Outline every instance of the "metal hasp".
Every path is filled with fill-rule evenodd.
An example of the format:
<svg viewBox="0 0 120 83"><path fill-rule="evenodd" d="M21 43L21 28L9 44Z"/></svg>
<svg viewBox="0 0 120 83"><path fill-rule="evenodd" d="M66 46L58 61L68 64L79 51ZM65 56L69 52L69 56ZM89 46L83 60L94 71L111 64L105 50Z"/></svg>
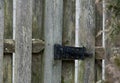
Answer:
<svg viewBox="0 0 120 83"><path fill-rule="evenodd" d="M55 44L54 47L54 59L57 60L80 60L78 59L83 60L87 57L92 57L92 54L86 52L86 48L84 47L74 47L68 46L64 46L57 44Z"/></svg>

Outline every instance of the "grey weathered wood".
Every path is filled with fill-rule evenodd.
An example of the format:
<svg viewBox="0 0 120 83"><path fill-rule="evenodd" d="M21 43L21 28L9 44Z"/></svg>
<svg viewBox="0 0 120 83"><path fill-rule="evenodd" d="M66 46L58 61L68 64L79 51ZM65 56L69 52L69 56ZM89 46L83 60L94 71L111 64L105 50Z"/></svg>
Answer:
<svg viewBox="0 0 120 83"><path fill-rule="evenodd" d="M16 32L15 37L15 62L16 62L15 65L15 76L14 74L15 79L14 82L17 83L31 83L31 68L32 62L31 64L32 60L31 62L32 58L32 0L17 0L16 3L17 7L16 8L16 29L15 34Z"/></svg>
<svg viewBox="0 0 120 83"><path fill-rule="evenodd" d="M3 43L4 39L3 41L4 29L4 0L0 0L0 32L1 30L0 35L0 83L3 83Z"/></svg>
<svg viewBox="0 0 120 83"><path fill-rule="evenodd" d="M44 19L44 0L33 0L33 8L32 23L32 38L36 40L37 39L44 40L44 26L43 28L44 23L42 22L44 22L43 17ZM34 43L36 43L38 42L34 42L33 44L33 50L31 50L35 52L34 53L32 59L32 83L42 83L42 78L43 80L42 75L43 74L42 70L43 66L42 68L42 62L43 58L42 58L44 54L44 52L42 51L40 51L39 47L45 47L44 46L44 44L41 46L42 45L38 43L39 44L34 45ZM35 48L37 49L34 49Z"/></svg>
<svg viewBox="0 0 120 83"><path fill-rule="evenodd" d="M55 43L61 44L62 42L62 26L63 10L63 0L45 0L45 13L44 17L45 17L44 23L45 29L45 48L44 63L44 74L43 83L61 83L61 61L59 60L54 60L54 52L53 47Z"/></svg>
<svg viewBox="0 0 120 83"><path fill-rule="evenodd" d="M3 77L3 83L12 83L12 56L11 55L13 54L9 53L10 54L6 53L4 55L4 66L3 64L4 69L3 74L4 72Z"/></svg>
<svg viewBox="0 0 120 83"><path fill-rule="evenodd" d="M97 2L96 0L95 7L96 5L95 9L96 8L95 12L96 18L96 34L95 43L96 47L102 47L102 34L103 33L99 34L101 32L102 28L102 19L103 21L102 15L103 11L102 10L102 0ZM106 57L104 57L105 53L105 50L100 48L96 48L95 51L96 49L95 54L95 58L100 60L96 60L95 65L96 72L96 76L94 77L96 77L96 81L98 81L102 79L102 67L99 67L101 66L97 64L100 63L102 66L102 61L100 61Z"/></svg>
<svg viewBox="0 0 120 83"><path fill-rule="evenodd" d="M43 80L42 73L42 58L43 52L39 53L34 53L32 57L32 83L42 83L42 78Z"/></svg>
<svg viewBox="0 0 120 83"><path fill-rule="evenodd" d="M38 40L38 38L43 40L44 38L44 29L43 24L44 14L43 16L44 12L44 0L33 0L33 9L32 22L32 36L33 38L37 38Z"/></svg>
<svg viewBox="0 0 120 83"><path fill-rule="evenodd" d="M11 53L15 52L15 44L14 40L10 39L4 39L4 53Z"/></svg>
<svg viewBox="0 0 120 83"><path fill-rule="evenodd" d="M64 5L63 8L64 6L63 10L64 8L63 19L63 45L74 46L75 46L75 0L62 0L64 1ZM75 69L75 61L73 60L69 61L62 61L62 83L74 83L74 82L75 77L74 79L75 74L74 76L75 72L74 73Z"/></svg>
<svg viewBox="0 0 120 83"><path fill-rule="evenodd" d="M101 59L99 60L105 59L105 48L101 47L95 47L95 58L97 59Z"/></svg>
<svg viewBox="0 0 120 83"><path fill-rule="evenodd" d="M38 53L42 51L42 49L43 51L45 46L44 45L44 41L37 39L33 39L32 42L32 53ZM4 53L14 53L15 51L15 41L11 39L4 39Z"/></svg>
<svg viewBox="0 0 120 83"><path fill-rule="evenodd" d="M13 0L4 0L4 39L11 39L12 37L12 29L13 31L12 27L13 28L12 24L13 20ZM12 53L4 53L4 64L3 68L4 66L3 79L3 83L12 83ZM5 46L4 47L5 49Z"/></svg>
<svg viewBox="0 0 120 83"><path fill-rule="evenodd" d="M12 32L13 28L12 30L13 26L13 0L4 0L5 5L4 9L6 10L4 12L6 13L4 14L5 16L4 15L5 19L4 22L5 20L4 26L5 24L5 31L4 29L5 34L4 32L5 36L4 34L5 38L10 39L12 38L12 34L13 30Z"/></svg>
<svg viewBox="0 0 120 83"><path fill-rule="evenodd" d="M96 47L100 47L100 48L96 48L95 51L95 58L97 59L95 63L95 67L96 71L95 74L96 72L96 81L98 81L102 79L102 66L101 68L99 64L103 65L102 64L102 61L100 61L104 58L105 54L105 49L103 49L101 48L102 46L102 34L99 34L102 29L102 25L103 23L102 22L103 18L102 14L103 12L102 5L102 1L103 0L99 1L95 3L95 6L96 10L95 8L96 20L96 34L95 43Z"/></svg>
<svg viewBox="0 0 120 83"><path fill-rule="evenodd" d="M81 42L79 42L81 46L85 46L88 50L89 53L93 53L93 57L92 58L88 58L83 61L79 61L79 72L78 79L78 83L95 83L95 65L94 67L95 63L95 0L80 0L80 13L81 11L79 21L80 22L79 37L80 35L79 40Z"/></svg>

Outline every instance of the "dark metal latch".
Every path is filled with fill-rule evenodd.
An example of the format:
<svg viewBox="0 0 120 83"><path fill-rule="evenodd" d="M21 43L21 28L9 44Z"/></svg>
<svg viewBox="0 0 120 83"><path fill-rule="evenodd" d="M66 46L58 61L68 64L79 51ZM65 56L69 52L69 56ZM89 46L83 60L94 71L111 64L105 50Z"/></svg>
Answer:
<svg viewBox="0 0 120 83"><path fill-rule="evenodd" d="M57 44L55 44L54 47L54 59L57 60L73 60L78 59L83 60L87 57L92 57L92 54L86 52L86 48L84 47L74 47L68 46L64 46Z"/></svg>

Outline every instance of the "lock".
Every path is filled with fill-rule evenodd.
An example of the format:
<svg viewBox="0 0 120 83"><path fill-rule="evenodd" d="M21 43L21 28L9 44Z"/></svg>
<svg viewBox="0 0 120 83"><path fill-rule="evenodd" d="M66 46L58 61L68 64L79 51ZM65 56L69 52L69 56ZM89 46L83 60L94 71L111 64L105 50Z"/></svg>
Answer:
<svg viewBox="0 0 120 83"><path fill-rule="evenodd" d="M84 46L82 47L77 47L67 46L63 46L59 44L55 44L54 47L54 59L57 60L83 60L87 57L92 57L92 54L91 53L87 53L87 51L85 47Z"/></svg>

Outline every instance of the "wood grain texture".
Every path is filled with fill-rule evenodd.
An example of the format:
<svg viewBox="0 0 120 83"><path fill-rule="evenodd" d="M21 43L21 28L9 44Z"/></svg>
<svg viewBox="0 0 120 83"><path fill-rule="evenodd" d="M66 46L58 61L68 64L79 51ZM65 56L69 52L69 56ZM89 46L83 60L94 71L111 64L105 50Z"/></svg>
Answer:
<svg viewBox="0 0 120 83"><path fill-rule="evenodd" d="M5 24L5 31L4 29L5 35L4 34L5 38L9 39L13 38L12 37L13 28L12 30L13 26L13 0L4 0L5 4L5 8L4 6L5 11L3 12L5 12L4 16L5 20L3 21L5 21L4 26Z"/></svg>
<svg viewBox="0 0 120 83"><path fill-rule="evenodd" d="M11 53L15 52L15 41L11 39L4 39L4 53Z"/></svg>
<svg viewBox="0 0 120 83"><path fill-rule="evenodd" d="M17 0L16 3L17 7L16 8L16 29L15 34L16 32L15 39L15 63L16 61L15 66L15 74L14 76L16 77L14 81L16 83L31 83L31 68L32 62L31 64L32 60L32 0Z"/></svg>
<svg viewBox="0 0 120 83"><path fill-rule="evenodd" d="M33 5L32 12L33 10L32 19L32 38L35 39L34 41L33 39L32 48L32 54L33 52L32 61L32 83L42 83L43 78L42 77L43 72L42 71L43 67L42 66L42 62L44 53L43 50L45 46L44 47L44 42L42 41L43 39L44 41L44 26L43 28L44 22L43 24L44 20L44 0L33 0ZM42 49L40 48L38 47L42 47ZM38 41L36 41L37 38ZM42 42L43 42L43 44L41 44ZM39 42L41 41L41 43Z"/></svg>
<svg viewBox="0 0 120 83"><path fill-rule="evenodd" d="M13 28L12 24L13 20L13 0L4 0L5 7L4 8L4 16L5 20L4 21L4 27L5 25L4 30L4 39L12 39L12 32ZM3 68L4 66L3 79L3 83L12 83L12 53L4 53L4 64ZM5 49L5 46L4 47Z"/></svg>
<svg viewBox="0 0 120 83"><path fill-rule="evenodd" d="M95 41L96 39L95 44L97 46L102 46L102 34L103 33L99 34L102 30L102 27L103 23L102 22L103 18L102 13L103 13L102 6L102 1L101 1L95 4L95 11L96 19L95 17L96 23L96 33L95 31L96 34Z"/></svg>
<svg viewBox="0 0 120 83"><path fill-rule="evenodd" d="M35 53L31 55L33 55L32 58L32 83L42 83L42 59L43 51L39 53Z"/></svg>
<svg viewBox="0 0 120 83"><path fill-rule="evenodd" d="M63 7L64 11L63 16L64 17L63 22L63 45L74 46L75 46L75 0L63 0L64 2L64 7L63 5L64 9ZM74 83L74 76L75 72L74 74L75 68L75 64L74 60L70 60L72 61L62 61L62 83Z"/></svg>
<svg viewBox="0 0 120 83"><path fill-rule="evenodd" d="M5 52L4 57L4 67L3 65L4 69L4 70L3 74L4 72L3 77L3 83L12 83L12 54L11 53L7 54L9 53L6 54Z"/></svg>
<svg viewBox="0 0 120 83"><path fill-rule="evenodd" d="M44 0L33 0L33 6L32 11L33 9L32 20L32 36L35 40L35 38L38 39L42 39L43 41L44 37L44 29L43 25L44 19Z"/></svg>
<svg viewBox="0 0 120 83"><path fill-rule="evenodd" d="M93 54L93 57L92 58L88 58L83 61L79 61L79 72L78 79L78 83L95 83L95 0L80 0L80 16L79 20L80 18L79 24L80 22L79 37L80 35L79 40L81 42L79 42L81 46L85 46L87 48L88 52Z"/></svg>
<svg viewBox="0 0 120 83"><path fill-rule="evenodd" d="M100 60L105 59L105 48L101 47L96 47L95 50L95 58ZM102 63L101 62L101 64L102 64Z"/></svg>
<svg viewBox="0 0 120 83"><path fill-rule="evenodd" d="M44 50L45 45L44 47L44 41L43 41L39 39L33 39L32 42L32 53L39 53L43 50ZM4 53L14 53L15 51L15 41L11 39L4 39Z"/></svg>
<svg viewBox="0 0 120 83"><path fill-rule="evenodd" d="M3 38L4 32L4 0L0 0L0 32L1 30L0 35L0 83L3 83L3 43L4 39L3 41L4 36Z"/></svg>
<svg viewBox="0 0 120 83"><path fill-rule="evenodd" d="M62 42L62 26L63 10L63 0L45 0L45 13L44 17L45 17L44 23L45 31L45 48L44 63L44 74L43 83L61 83L61 61L59 60L54 60L54 52L53 48L54 44L59 43L57 44L61 44Z"/></svg>
<svg viewBox="0 0 120 83"><path fill-rule="evenodd" d="M95 10L96 20L95 18L96 22L96 34L95 43L96 47L100 47L102 46L102 34L103 33L99 34L102 29L103 22L102 24L103 16L102 17L103 9L102 8L103 4L102 6L102 0L98 2L95 4ZM105 50L102 51L101 47L100 50L99 48L96 48L95 58L97 59L95 63L95 67L96 73L95 71L96 75L96 81L98 81L102 79L102 66L101 68L99 64L102 64L102 61L100 61L104 58L105 52Z"/></svg>

